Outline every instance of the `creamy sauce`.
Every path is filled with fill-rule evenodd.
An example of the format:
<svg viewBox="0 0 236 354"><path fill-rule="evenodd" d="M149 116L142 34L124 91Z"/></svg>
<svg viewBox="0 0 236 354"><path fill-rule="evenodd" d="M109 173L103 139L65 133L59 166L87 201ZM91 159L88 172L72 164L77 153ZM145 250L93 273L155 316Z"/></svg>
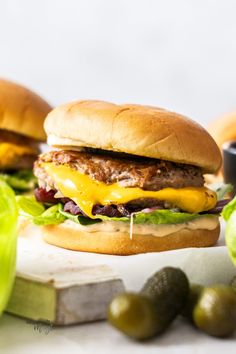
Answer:
<svg viewBox="0 0 236 354"><path fill-rule="evenodd" d="M133 224L133 228L132 233L134 237L135 234L142 235L150 235L158 237L163 237L167 235L171 234L184 229L192 230L203 229L209 230L213 230L219 225L219 221L217 216L212 216L208 217L201 217L191 221L185 223L175 224L152 225L148 224ZM65 228L73 228L79 231L94 233L98 232L111 233L120 233L122 232L130 234L130 224L127 222L105 221L93 225L85 226L78 224L70 220L66 220L61 226Z"/></svg>

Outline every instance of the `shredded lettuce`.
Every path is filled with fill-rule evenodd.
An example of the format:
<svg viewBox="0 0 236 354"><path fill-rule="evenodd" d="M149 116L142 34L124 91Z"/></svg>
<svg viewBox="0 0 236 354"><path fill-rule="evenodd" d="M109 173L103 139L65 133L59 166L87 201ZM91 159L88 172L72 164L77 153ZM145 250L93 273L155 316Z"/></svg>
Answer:
<svg viewBox="0 0 236 354"><path fill-rule="evenodd" d="M16 201L15 196L13 191L4 181L0 180L0 314L3 312L7 304L10 295L15 274L16 252L17 228L18 210Z"/></svg>
<svg viewBox="0 0 236 354"><path fill-rule="evenodd" d="M8 183L11 188L13 188L16 193L19 194L23 192L29 191L33 189L36 185L37 181L35 176L33 174L32 170L22 170L12 173L0 173L0 179L1 179Z"/></svg>

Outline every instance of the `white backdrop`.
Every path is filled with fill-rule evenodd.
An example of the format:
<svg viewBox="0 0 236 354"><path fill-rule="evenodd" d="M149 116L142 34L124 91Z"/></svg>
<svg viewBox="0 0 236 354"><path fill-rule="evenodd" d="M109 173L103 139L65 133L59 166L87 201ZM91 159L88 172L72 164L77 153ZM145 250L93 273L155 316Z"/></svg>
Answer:
<svg viewBox="0 0 236 354"><path fill-rule="evenodd" d="M94 98L114 101L143 103L162 106L188 115L204 124L222 113L236 109L236 1L232 0L0 0L0 76L10 78L27 85L41 94L54 105L77 98Z"/></svg>

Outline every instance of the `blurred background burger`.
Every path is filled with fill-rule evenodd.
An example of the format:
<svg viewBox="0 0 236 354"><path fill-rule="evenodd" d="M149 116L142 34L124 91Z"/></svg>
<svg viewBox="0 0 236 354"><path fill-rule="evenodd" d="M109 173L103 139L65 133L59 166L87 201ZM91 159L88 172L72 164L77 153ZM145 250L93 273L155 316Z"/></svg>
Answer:
<svg viewBox="0 0 236 354"><path fill-rule="evenodd" d="M45 142L46 136L43 127L44 120L47 114L51 109L50 105L35 93L24 87L12 82L5 80L0 80L0 178L4 179L17 193L28 191L35 187L35 179L32 172L33 163L40 151L40 143Z"/></svg>

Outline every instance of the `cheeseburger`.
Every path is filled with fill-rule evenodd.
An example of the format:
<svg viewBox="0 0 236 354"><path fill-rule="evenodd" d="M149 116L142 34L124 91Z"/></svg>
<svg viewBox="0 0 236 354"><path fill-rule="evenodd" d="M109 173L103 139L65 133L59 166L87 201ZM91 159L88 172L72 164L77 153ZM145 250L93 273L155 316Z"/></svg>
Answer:
<svg viewBox="0 0 236 354"><path fill-rule="evenodd" d="M122 255L160 251L188 247L201 247L214 245L219 237L220 228L216 208L217 200L216 193L204 186L203 173L214 173L221 166L221 154L214 140L200 125L181 115L156 107L127 104L121 105L92 100L75 102L63 105L53 110L47 117L44 124L49 143L55 149L39 156L33 169L39 185L35 192L36 198L34 212L31 216L36 224L42 225L45 240L50 244L73 250Z"/></svg>
<svg viewBox="0 0 236 354"><path fill-rule="evenodd" d="M17 84L4 80L0 80L0 178L5 180L14 188L16 192L25 192L35 187L35 178L32 172L33 163L39 152L39 144L47 139L43 127L43 123L46 116L52 108L46 102L37 95L29 90Z"/></svg>

